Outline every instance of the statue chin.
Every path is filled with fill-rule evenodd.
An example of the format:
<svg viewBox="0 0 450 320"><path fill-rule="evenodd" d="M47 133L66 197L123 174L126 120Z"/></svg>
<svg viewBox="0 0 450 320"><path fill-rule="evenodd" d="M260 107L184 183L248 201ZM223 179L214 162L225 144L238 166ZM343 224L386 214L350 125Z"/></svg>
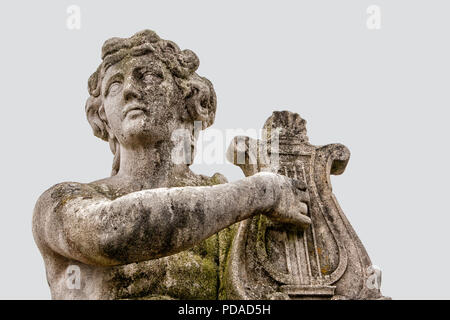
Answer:
<svg viewBox="0 0 450 320"><path fill-rule="evenodd" d="M136 123L129 123L124 127L121 136L123 137L118 141L123 145L149 145L157 143L157 142L167 140L167 134L165 134L166 128L159 128L151 125L149 121L144 122Z"/></svg>
<svg viewBox="0 0 450 320"><path fill-rule="evenodd" d="M128 117L122 123L122 127L118 136L123 138L118 140L121 144L126 145L133 144L141 142L146 144L159 142L158 141L170 139L170 135L168 135L167 130L168 125L167 122L160 122L156 120L141 116L139 117ZM166 124L163 126L160 124L162 123ZM158 125L154 123L159 123Z"/></svg>

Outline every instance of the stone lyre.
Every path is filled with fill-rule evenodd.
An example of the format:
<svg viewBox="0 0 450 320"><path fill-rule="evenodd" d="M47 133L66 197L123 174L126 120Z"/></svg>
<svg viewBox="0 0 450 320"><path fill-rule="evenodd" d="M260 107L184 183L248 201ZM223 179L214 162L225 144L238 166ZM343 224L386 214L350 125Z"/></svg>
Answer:
<svg viewBox="0 0 450 320"><path fill-rule="evenodd" d="M306 131L306 122L298 114L286 111L275 112L265 123L262 140L256 140L246 137L235 137L227 152L228 160L240 167L246 176L265 171L275 172L304 182L310 195L309 213L312 223L304 232L287 225L274 222L262 215L240 222L230 250L226 274L226 285L229 298L248 299L383 299L379 289L371 289L366 285L371 265L370 258L352 227L345 216L332 192L330 174L342 174L350 157L349 149L340 144L333 144L317 147L309 143Z"/></svg>

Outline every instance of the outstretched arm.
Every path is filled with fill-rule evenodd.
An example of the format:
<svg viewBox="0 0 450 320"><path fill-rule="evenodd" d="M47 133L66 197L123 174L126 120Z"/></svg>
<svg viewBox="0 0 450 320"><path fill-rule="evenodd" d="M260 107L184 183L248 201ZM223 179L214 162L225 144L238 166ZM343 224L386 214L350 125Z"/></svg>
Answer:
<svg viewBox="0 0 450 320"><path fill-rule="evenodd" d="M309 218L303 215L306 211L306 205L299 201L307 201L307 195L293 186L289 178L269 173L261 173L235 182L213 186L150 189L131 193L113 200L102 197L87 185L73 184L67 187L63 184L55 186L43 194L36 205L33 224L34 237L39 244L44 245L64 256L89 264L109 266L149 260L173 254L191 247L224 228L260 213L268 214L277 219L304 227L309 223ZM55 187L59 190L55 196Z"/></svg>

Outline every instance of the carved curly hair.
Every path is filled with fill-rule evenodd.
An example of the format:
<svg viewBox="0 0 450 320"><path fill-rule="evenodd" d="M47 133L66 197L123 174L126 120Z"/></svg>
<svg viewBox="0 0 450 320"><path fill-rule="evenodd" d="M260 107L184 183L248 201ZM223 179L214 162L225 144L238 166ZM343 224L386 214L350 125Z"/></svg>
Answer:
<svg viewBox="0 0 450 320"><path fill-rule="evenodd" d="M85 110L88 121L92 128L94 135L108 142L114 157L111 176L117 174L120 164L120 146L116 137L112 136L107 129L109 124L100 111L103 106L101 91L101 83L107 68L127 57L152 54L167 66L180 90L185 102L184 107L180 112L184 121L202 121L203 129L211 125L214 121L216 109L216 95L211 82L207 79L196 74L199 64L199 60L195 53L190 50L181 50L174 42L162 39L152 30L144 30L128 38L112 38L106 41L102 48L102 62L95 72L91 75L88 81L88 89L90 96L87 100Z"/></svg>

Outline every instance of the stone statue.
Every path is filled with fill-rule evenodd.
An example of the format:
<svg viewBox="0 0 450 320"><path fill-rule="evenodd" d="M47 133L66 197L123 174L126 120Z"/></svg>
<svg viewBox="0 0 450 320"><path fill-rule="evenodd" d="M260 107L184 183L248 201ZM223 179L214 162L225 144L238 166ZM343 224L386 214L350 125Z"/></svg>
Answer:
<svg viewBox="0 0 450 320"><path fill-rule="evenodd" d="M362 245L332 195L328 173L340 174L344 169L349 157L348 149L340 145L315 147L307 143L305 123L298 115L288 112L275 112L266 124L268 134L266 139L257 143L274 145L275 132L280 131L279 150L267 152L278 157L279 163L266 161L246 144L233 143L228 150L229 159L242 167L246 177L236 182L228 183L224 176L217 173L210 177L195 174L188 168L194 156L197 135L193 122L201 122L203 129L213 124L216 108L216 98L212 84L195 72L199 65L198 57L191 50L180 50L176 44L162 39L152 31L146 30L127 38L111 38L102 47L102 62L88 81L89 97L86 104L86 115L95 135L108 142L114 156L111 177L88 183L66 182L56 184L41 195L36 204L33 217L33 235L45 262L47 279L53 299L269 299L326 298L363 299L382 298L379 289L369 289L364 286L370 261ZM188 146L191 158L183 164L171 159L175 143L173 133L180 128L189 133ZM235 161L240 152L255 158L256 162L243 164Z"/></svg>

